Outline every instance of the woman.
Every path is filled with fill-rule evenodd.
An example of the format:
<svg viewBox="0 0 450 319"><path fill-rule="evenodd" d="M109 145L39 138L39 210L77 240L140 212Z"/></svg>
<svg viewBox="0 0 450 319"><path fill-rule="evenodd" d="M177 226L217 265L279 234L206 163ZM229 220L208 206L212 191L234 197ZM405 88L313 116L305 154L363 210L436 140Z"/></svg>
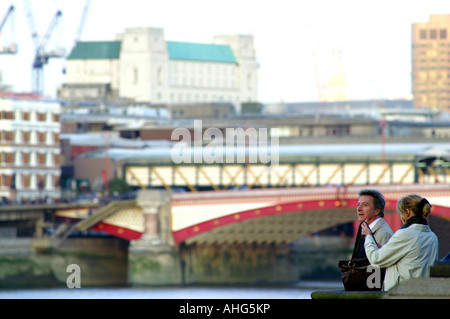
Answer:
<svg viewBox="0 0 450 319"><path fill-rule="evenodd" d="M433 265L438 259L438 241L437 236L433 233L428 225L427 218L431 211L431 206L427 200L416 194L410 194L400 199L397 204L397 211L400 215L401 219L404 224L390 239L387 243L380 248L378 248L365 223L362 226L362 230L366 234L365 249L367 257L372 265L382 268L387 268L383 286L383 290L387 291L391 289L396 285L411 278L429 277L429 267Z"/></svg>

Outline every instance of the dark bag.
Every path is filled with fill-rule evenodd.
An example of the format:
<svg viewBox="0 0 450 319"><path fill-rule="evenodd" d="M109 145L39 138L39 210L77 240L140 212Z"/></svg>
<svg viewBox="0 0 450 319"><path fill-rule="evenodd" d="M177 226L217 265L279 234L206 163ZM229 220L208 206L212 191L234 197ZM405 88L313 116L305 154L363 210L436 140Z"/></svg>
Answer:
<svg viewBox="0 0 450 319"><path fill-rule="evenodd" d="M368 277L372 275L374 271L367 271L367 267L371 265L367 258L356 258L359 248L361 244L361 223L359 226L352 257L350 260L341 260L337 263L341 274L341 278L344 285L345 291L380 291L383 283L386 269L381 267L380 272L381 278L379 287L369 288L367 281ZM369 226L369 230L372 232Z"/></svg>

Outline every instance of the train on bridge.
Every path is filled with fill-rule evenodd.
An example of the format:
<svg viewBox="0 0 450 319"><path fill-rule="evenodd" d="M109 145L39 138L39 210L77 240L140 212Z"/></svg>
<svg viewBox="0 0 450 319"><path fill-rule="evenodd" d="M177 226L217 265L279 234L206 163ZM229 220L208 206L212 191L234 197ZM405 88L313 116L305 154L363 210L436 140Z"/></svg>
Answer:
<svg viewBox="0 0 450 319"><path fill-rule="evenodd" d="M168 190L187 191L241 189L288 187L301 187L337 185L341 186L387 184L430 184L450 182L450 143L396 143L380 144L329 144L307 145L278 145L276 151L276 160L267 162L263 162L256 157L251 161L250 155L259 149L234 147L234 161L227 161L228 151L224 146L222 161L206 161L206 157L211 154L211 147L194 147L187 149L188 153L184 155L185 161L174 163L174 148L170 146L148 148L136 150L110 149L107 156L119 165L123 176L129 185L139 188L164 188ZM97 151L93 156L103 158L105 154ZM238 154L247 154L243 157Z"/></svg>

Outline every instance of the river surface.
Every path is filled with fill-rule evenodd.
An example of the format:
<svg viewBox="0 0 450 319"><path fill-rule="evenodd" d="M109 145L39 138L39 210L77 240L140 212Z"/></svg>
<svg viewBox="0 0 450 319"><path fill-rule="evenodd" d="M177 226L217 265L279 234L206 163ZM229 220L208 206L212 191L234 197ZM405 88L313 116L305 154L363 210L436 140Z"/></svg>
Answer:
<svg viewBox="0 0 450 319"><path fill-rule="evenodd" d="M21 289L0 290L0 299L311 299L311 292L319 290L339 289L343 289L342 283L331 281L302 281L296 284L281 286L274 286L250 287L246 286L236 287L231 286L221 287L214 286L174 287L141 288L131 287L109 288L93 288L89 287L71 288Z"/></svg>

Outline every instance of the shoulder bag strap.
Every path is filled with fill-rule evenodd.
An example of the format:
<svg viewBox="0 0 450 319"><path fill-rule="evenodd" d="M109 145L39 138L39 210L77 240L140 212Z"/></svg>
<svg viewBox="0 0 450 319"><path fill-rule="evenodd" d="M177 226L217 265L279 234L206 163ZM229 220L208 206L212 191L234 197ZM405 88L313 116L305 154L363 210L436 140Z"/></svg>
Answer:
<svg viewBox="0 0 450 319"><path fill-rule="evenodd" d="M369 230L374 240L376 245L378 245L378 244L374 236L374 234L371 229L369 225L368 226L367 222L363 221L363 223L366 223L367 227Z"/></svg>
<svg viewBox="0 0 450 319"><path fill-rule="evenodd" d="M376 241L372 231L367 222L363 221L364 222L361 222L358 228L357 234L354 247L353 253L352 255L352 259L356 259L357 254L359 250L359 248L361 244L361 235L362 229L361 227L363 223L366 223L367 226L370 231L373 238L376 244L377 245L378 245Z"/></svg>

